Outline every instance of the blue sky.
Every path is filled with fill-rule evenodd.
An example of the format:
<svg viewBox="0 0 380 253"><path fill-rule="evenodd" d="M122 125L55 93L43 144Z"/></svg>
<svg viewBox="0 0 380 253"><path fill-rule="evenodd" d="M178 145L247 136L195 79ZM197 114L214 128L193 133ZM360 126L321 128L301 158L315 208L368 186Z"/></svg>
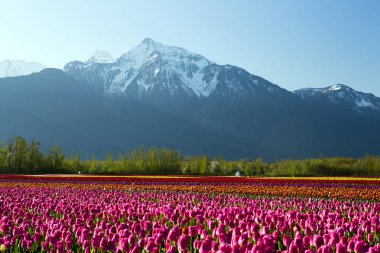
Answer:
<svg viewBox="0 0 380 253"><path fill-rule="evenodd" d="M64 64L74 59L87 60L97 49L106 50L116 57L131 49L147 37L166 44L179 46L200 54L220 64L230 64L242 67L252 73L263 77L285 88L292 90L303 87L323 87L337 83L343 83L361 91L370 92L380 96L380 14L380 0L294 0L230 1L226 0L214 1L199 0L185 1L135 1L67 0L61 1L43 0L1 0L0 5L0 61L4 59L21 59L40 62L52 67L62 68Z"/></svg>

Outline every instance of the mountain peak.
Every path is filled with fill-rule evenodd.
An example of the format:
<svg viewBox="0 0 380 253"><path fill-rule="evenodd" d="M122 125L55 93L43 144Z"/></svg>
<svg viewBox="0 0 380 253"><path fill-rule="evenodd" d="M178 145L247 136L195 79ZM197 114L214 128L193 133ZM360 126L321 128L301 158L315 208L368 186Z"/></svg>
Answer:
<svg viewBox="0 0 380 253"><path fill-rule="evenodd" d="M366 108L370 108L378 110L380 109L380 99L372 94L360 92L355 90L347 85L341 84L336 84L323 88L308 88L300 89L293 92L303 100L326 100L332 103L337 104L342 104L349 105L355 109Z"/></svg>
<svg viewBox="0 0 380 253"><path fill-rule="evenodd" d="M149 38L147 38L131 50L124 54L113 63L108 65L90 64L84 64L81 62L76 62L68 63L65 67L65 71L77 78L88 82L97 83L103 85L106 94L122 94L139 97L163 94L171 96L176 96L183 95L187 97L207 97L211 95L223 97L234 96L255 96L257 92L282 94L283 91L275 85L260 79L237 67L226 65L218 65L199 54L193 53L181 47L166 45Z"/></svg>
<svg viewBox="0 0 380 253"><path fill-rule="evenodd" d="M151 56L160 54L165 56L180 51L184 53L191 53L181 48L167 45L166 45L156 41L150 38L146 38L139 44L131 50L120 57L122 59L128 60L130 59L147 60L151 58Z"/></svg>
<svg viewBox="0 0 380 253"><path fill-rule="evenodd" d="M155 41L151 38L145 38L141 43L141 44L152 45L156 43L156 41Z"/></svg>
<svg viewBox="0 0 380 253"><path fill-rule="evenodd" d="M42 64L37 62L28 62L21 60L5 60L0 62L0 78L5 77L12 77L24 75L28 75L32 73L38 72L47 67Z"/></svg>
<svg viewBox="0 0 380 253"><path fill-rule="evenodd" d="M112 56L112 55L105 51L99 50L98 50L89 58L87 62L92 63L100 63L104 64L111 63L115 62L115 60Z"/></svg>
<svg viewBox="0 0 380 253"><path fill-rule="evenodd" d="M333 91L342 89L342 85L340 84L336 84L331 86L330 85L329 90Z"/></svg>
<svg viewBox="0 0 380 253"><path fill-rule="evenodd" d="M332 85L328 87L324 88L327 91L348 91L352 92L350 91L355 91L355 90L348 86L343 84L336 84Z"/></svg>

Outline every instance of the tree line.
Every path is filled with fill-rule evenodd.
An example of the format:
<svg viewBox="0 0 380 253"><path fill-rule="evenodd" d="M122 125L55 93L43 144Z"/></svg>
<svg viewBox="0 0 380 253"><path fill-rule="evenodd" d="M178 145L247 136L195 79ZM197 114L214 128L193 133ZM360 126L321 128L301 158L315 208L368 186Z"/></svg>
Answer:
<svg viewBox="0 0 380 253"><path fill-rule="evenodd" d="M219 176L239 174L249 176L380 176L380 156L366 156L358 159L341 157L294 160L289 159L268 163L259 158L254 160L246 159L235 161L224 160L220 155L212 159L206 155L200 156L184 156L181 152L164 148L148 148L140 147L129 152L121 153L116 156L111 153L107 154L105 159L101 160L94 156L89 160L81 160L79 154L74 152L71 156L64 156L61 146L52 146L44 152L41 151L41 143L37 140L26 141L22 136L17 136L4 143L0 143L0 173L40 174L47 173L72 173L95 174L136 175L213 175Z"/></svg>

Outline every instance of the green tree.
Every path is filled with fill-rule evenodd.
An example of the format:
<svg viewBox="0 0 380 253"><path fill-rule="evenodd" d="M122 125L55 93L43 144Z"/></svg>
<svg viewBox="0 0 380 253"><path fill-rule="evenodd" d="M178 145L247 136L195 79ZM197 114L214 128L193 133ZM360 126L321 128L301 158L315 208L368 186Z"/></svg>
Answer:
<svg viewBox="0 0 380 253"><path fill-rule="evenodd" d="M39 167L41 167L41 164L43 156L41 152L40 151L40 142L37 140L35 140L33 139L29 146L28 159L28 165L29 173L34 173L38 171Z"/></svg>
<svg viewBox="0 0 380 253"><path fill-rule="evenodd" d="M27 142L26 141L23 137L19 136L18 135L15 139L15 153L14 157L15 163L15 168L18 172L19 173L23 172L21 171L27 166L25 166L27 158L28 146Z"/></svg>
<svg viewBox="0 0 380 253"><path fill-rule="evenodd" d="M97 172L96 167L96 161L97 163L96 158L96 157L97 156L93 155L90 163L89 173L94 174Z"/></svg>
<svg viewBox="0 0 380 253"><path fill-rule="evenodd" d="M120 174L128 174L128 165L127 154L123 153L124 154L120 154L119 156L117 168L117 173Z"/></svg>
<svg viewBox="0 0 380 253"><path fill-rule="evenodd" d="M257 158L254 163L254 167L256 168L256 174L260 175L264 175L265 164L264 163L262 159L261 158Z"/></svg>
<svg viewBox="0 0 380 253"><path fill-rule="evenodd" d="M247 161L244 165L243 170L245 175L252 176L256 175L256 171L254 162L250 161L250 162Z"/></svg>
<svg viewBox="0 0 380 253"><path fill-rule="evenodd" d="M80 155L78 154L74 151L72 155L65 163L65 169L69 171L66 172L75 173L82 172L82 168L80 159Z"/></svg>
<svg viewBox="0 0 380 253"><path fill-rule="evenodd" d="M62 148L59 146L52 146L54 147L50 147L48 153L48 159L49 165L52 170L52 172L62 172L65 157L62 153Z"/></svg>
<svg viewBox="0 0 380 253"><path fill-rule="evenodd" d="M8 140L6 150L6 161L9 174L10 172L11 174L12 170L15 153L15 146L16 148L15 140L16 139L12 138ZM14 172L16 172L16 171L12 171Z"/></svg>
<svg viewBox="0 0 380 253"><path fill-rule="evenodd" d="M162 174L160 170L162 167L160 166L159 155L158 150L155 148L153 148L148 150L147 155L146 172L149 174Z"/></svg>
<svg viewBox="0 0 380 253"><path fill-rule="evenodd" d="M220 155L218 155L215 160L213 167L213 173L216 175L221 175L223 174L223 170L224 162L223 157Z"/></svg>
<svg viewBox="0 0 380 253"><path fill-rule="evenodd" d="M6 168L6 163L7 153L6 146L1 143L0 144L0 169L1 171Z"/></svg>
<svg viewBox="0 0 380 253"><path fill-rule="evenodd" d="M108 154L107 152L106 160L104 165L103 170L104 173L108 173L113 171L113 156L111 152L109 152Z"/></svg>
<svg viewBox="0 0 380 253"><path fill-rule="evenodd" d="M210 173L210 162L208 157L206 156L202 156L200 162L199 167L200 165L200 173L203 175L209 175Z"/></svg>

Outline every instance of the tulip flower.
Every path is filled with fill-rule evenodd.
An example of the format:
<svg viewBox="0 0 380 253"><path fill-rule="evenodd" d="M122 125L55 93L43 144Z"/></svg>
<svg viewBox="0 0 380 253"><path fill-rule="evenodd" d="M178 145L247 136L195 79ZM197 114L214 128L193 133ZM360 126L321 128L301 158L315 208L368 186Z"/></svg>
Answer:
<svg viewBox="0 0 380 253"><path fill-rule="evenodd" d="M364 250L364 245L363 241L358 241L355 243L354 250L355 252L358 253L362 253L366 252Z"/></svg>
<svg viewBox="0 0 380 253"><path fill-rule="evenodd" d="M297 253L299 249L298 249L297 245L293 242L289 245L289 251L288 249L289 253Z"/></svg>
<svg viewBox="0 0 380 253"><path fill-rule="evenodd" d="M292 241L292 238L290 237L291 236L285 235L283 237L283 245L287 247L289 247Z"/></svg>
<svg viewBox="0 0 380 253"><path fill-rule="evenodd" d="M317 249L321 247L322 246L324 242L324 238L321 236L315 236L314 239L314 244L317 248Z"/></svg>

